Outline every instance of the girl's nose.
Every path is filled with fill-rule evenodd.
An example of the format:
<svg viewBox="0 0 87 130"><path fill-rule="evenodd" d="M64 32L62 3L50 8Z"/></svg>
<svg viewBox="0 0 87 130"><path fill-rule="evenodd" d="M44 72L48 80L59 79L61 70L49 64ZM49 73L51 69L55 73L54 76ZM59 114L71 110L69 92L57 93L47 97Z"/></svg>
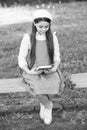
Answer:
<svg viewBox="0 0 87 130"><path fill-rule="evenodd" d="M44 28L41 30L45 31L47 29Z"/></svg>

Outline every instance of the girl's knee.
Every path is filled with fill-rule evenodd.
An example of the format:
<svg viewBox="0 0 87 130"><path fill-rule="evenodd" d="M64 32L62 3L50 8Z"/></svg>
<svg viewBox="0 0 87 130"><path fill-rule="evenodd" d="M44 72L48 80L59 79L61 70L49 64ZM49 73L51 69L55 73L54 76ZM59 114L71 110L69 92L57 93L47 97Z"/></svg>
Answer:
<svg viewBox="0 0 87 130"><path fill-rule="evenodd" d="M52 100L53 99L55 95L53 94L48 94L49 101L50 100Z"/></svg>
<svg viewBox="0 0 87 130"><path fill-rule="evenodd" d="M38 95L36 96L39 101L43 102L48 100L48 97L45 95Z"/></svg>
<svg viewBox="0 0 87 130"><path fill-rule="evenodd" d="M49 107L50 103L50 101L47 95L37 95L37 98L41 104L42 103L45 107Z"/></svg>

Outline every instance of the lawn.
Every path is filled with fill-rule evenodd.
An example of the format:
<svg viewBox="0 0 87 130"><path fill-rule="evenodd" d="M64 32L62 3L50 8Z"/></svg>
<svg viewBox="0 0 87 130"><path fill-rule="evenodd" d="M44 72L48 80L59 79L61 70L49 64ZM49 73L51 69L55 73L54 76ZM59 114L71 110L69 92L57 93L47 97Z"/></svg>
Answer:
<svg viewBox="0 0 87 130"><path fill-rule="evenodd" d="M63 106L63 110L65 110L74 106L76 108L67 111L63 111L59 113L59 111L53 111L53 123L49 126L48 127L43 124L39 118L38 113L35 111L29 112L28 108L33 99L27 94L25 93L18 93L0 94L0 130L59 130L86 130L87 128L87 110L84 109L86 105L86 109L87 107L87 89L81 89L77 90L73 88L74 89L67 89L66 87L66 92L65 90L57 101ZM61 62L60 67L61 71L66 73L66 72L71 74L74 73L80 73L87 72L87 3L85 2L78 2L76 3L72 2L74 3L53 4L55 7L53 11L50 9L54 15L54 20L52 24L52 30L57 32L57 37L58 35L60 49L61 57ZM20 75L18 69L17 57L19 52L19 49L23 35L25 32L30 33L31 27L31 22L26 22L22 23L15 21L17 22L13 22L14 24L9 25L9 24L2 26L0 26L0 79L5 78L15 78L20 77Z"/></svg>

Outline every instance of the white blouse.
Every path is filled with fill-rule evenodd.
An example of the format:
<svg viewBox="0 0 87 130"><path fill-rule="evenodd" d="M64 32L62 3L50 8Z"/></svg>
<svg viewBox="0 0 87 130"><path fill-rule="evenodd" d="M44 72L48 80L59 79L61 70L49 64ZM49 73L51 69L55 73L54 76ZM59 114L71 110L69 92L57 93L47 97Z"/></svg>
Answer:
<svg viewBox="0 0 87 130"><path fill-rule="evenodd" d="M24 34L21 44L19 51L18 60L18 64L20 68L24 68L22 67L26 65L27 67L27 63L26 59L28 52L29 49L30 51L31 47L30 38L29 34ZM54 63L56 61L60 63L60 58L59 45L58 40L56 36L56 32L54 32L53 35L54 49ZM36 35L36 39L39 40L45 40L46 39L45 35L41 35L37 33Z"/></svg>

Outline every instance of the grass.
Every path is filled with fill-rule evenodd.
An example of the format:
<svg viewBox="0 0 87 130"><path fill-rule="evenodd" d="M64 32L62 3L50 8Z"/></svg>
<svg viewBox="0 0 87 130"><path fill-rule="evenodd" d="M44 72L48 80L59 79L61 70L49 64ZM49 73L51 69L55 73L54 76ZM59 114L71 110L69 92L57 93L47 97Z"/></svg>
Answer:
<svg viewBox="0 0 87 130"><path fill-rule="evenodd" d="M4 118L5 117L1 117L0 119L1 123L0 124L2 128L0 129L3 130L51 130L49 129L54 130L59 130L57 129L64 130L77 130L75 129L82 130L86 130L87 128L87 124L86 126L87 121L84 121L84 120L81 122L79 114L80 116L81 112L75 113L77 112L71 113L73 112L67 112L66 115L66 119L61 120L61 119L54 114L53 116L54 120L54 121L50 126L46 126L41 122L39 118L36 118L39 116L34 113L33 115L31 114L25 114L27 113L21 114L23 113L15 114L11 114L11 115ZM72 115L73 118L70 121L70 119ZM84 114L87 116L87 113Z"/></svg>
<svg viewBox="0 0 87 130"><path fill-rule="evenodd" d="M30 105L29 103L32 103L29 97L29 94L19 93L15 93L17 94L11 93L13 94L5 94L0 95L0 126L0 130L51 130L71 130L86 130L87 128L87 110L83 109L73 109L65 111L60 111L60 113L57 109L55 112L53 109L53 121L51 125L49 126L44 125L44 123L40 120L39 115L37 112L38 111L29 111ZM72 101L76 102L78 99L77 105L81 107L81 104L83 104L84 99L83 101L82 99L82 103L81 100L77 98L77 95L73 95L75 96L71 98L75 99L73 98L76 97L76 99ZM64 101L62 98L61 102L62 101L61 103L66 104L64 105L70 107L69 104L72 105L72 103L69 99ZM68 96L72 96L68 93ZM17 109L18 109L18 111L14 111ZM85 100L86 102L87 100L87 99ZM1 112L2 110L2 114ZM59 99L60 101L60 98Z"/></svg>

